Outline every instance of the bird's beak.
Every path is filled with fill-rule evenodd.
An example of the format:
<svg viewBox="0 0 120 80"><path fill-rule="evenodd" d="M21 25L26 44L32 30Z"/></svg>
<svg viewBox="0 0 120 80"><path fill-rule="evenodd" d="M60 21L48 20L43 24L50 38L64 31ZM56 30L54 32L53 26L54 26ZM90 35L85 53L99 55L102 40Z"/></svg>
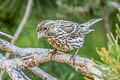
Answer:
<svg viewBox="0 0 120 80"><path fill-rule="evenodd" d="M38 32L38 34L37 38L40 39L42 36L43 38L43 33L42 32Z"/></svg>

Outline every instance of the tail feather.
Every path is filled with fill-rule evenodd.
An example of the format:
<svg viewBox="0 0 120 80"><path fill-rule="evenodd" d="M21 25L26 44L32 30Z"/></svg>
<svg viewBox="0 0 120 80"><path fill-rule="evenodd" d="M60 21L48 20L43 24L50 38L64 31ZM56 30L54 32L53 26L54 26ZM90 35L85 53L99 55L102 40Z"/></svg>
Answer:
<svg viewBox="0 0 120 80"><path fill-rule="evenodd" d="M85 23L83 24L88 28L94 24L104 19L102 18L98 18L100 19L92 19Z"/></svg>
<svg viewBox="0 0 120 80"><path fill-rule="evenodd" d="M87 34L93 31L94 31L94 29L90 29L89 27L98 22L102 20L104 18L101 18L97 19L92 19L87 22L80 25L81 27L82 25L82 31L85 33L83 34ZM84 27L83 28L83 26L84 26Z"/></svg>
<svg viewBox="0 0 120 80"><path fill-rule="evenodd" d="M85 32L84 33L85 35L95 30L93 29L89 29Z"/></svg>

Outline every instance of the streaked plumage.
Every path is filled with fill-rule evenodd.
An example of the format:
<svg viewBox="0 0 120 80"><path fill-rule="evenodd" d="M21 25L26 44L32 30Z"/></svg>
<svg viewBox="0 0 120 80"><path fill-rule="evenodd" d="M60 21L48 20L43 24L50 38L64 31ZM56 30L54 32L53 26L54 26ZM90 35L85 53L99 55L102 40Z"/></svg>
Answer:
<svg viewBox="0 0 120 80"><path fill-rule="evenodd" d="M77 55L79 48L83 46L84 40L85 35L89 33L90 32L94 31L94 30L89 28L90 26L99 21L103 19L101 18L99 19L92 19L85 23L81 24L76 23L74 22L62 20L48 20L42 21L39 25L38 23L37 30L38 34L38 38L43 37L45 37L48 41L54 48L59 50L62 51L69 51L74 49L78 50L76 52Z"/></svg>

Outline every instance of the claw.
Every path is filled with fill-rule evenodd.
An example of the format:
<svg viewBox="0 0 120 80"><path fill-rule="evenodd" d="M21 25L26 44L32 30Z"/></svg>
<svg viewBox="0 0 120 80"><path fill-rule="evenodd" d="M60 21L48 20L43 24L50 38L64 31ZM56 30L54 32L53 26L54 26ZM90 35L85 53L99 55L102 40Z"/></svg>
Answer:
<svg viewBox="0 0 120 80"><path fill-rule="evenodd" d="M56 52L57 54L57 49L54 49L51 53L50 51L51 55L51 60L54 56L55 57Z"/></svg>
<svg viewBox="0 0 120 80"><path fill-rule="evenodd" d="M75 54L71 56L70 59L71 60L73 60L73 65L75 65L75 61L77 54Z"/></svg>
<svg viewBox="0 0 120 80"><path fill-rule="evenodd" d="M73 65L75 65L75 59L78 54L79 49L77 49L75 53L75 54L70 57L70 60L73 60Z"/></svg>

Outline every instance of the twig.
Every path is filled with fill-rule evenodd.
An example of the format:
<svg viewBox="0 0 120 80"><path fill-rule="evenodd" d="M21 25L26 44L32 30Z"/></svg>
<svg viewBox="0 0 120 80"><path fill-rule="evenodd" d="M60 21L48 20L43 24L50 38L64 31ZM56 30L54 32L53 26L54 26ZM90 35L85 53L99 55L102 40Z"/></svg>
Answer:
<svg viewBox="0 0 120 80"><path fill-rule="evenodd" d="M17 39L23 28L25 23L26 23L27 20L30 14L31 9L32 7L32 3L33 1L32 0L28 0L27 7L23 18L21 22L18 27L18 28L15 33L14 36L15 39L10 42L13 43L14 45L14 43Z"/></svg>
<svg viewBox="0 0 120 80"><path fill-rule="evenodd" d="M18 27L18 29L16 31L14 35L14 40L12 37L11 43L14 44L21 32L24 26L24 25L26 22L30 14L31 9L32 7L32 3L33 1L32 0L28 0L28 1L25 13L23 18L21 22ZM0 80L2 80L2 76L4 72L2 70L0 73ZM9 57L9 53L6 53L6 55L4 55L8 58ZM7 37L9 37L8 35ZM10 38L11 38L11 37L10 36Z"/></svg>
<svg viewBox="0 0 120 80"><path fill-rule="evenodd" d="M58 80L47 73L45 72L41 69L37 67L32 67L31 69L33 73L40 77L44 80Z"/></svg>
<svg viewBox="0 0 120 80"><path fill-rule="evenodd" d="M32 0L28 0L28 1L25 13L23 18L21 22L18 27L18 28L15 33L14 35L14 39L11 40L11 42L13 45L19 36L28 18L29 17L32 6ZM6 53L5 57L6 55L7 59L9 57L9 53ZM2 73L1 74L2 76Z"/></svg>
<svg viewBox="0 0 120 80"><path fill-rule="evenodd" d="M32 80L30 79L20 70L18 68L16 65L13 64L15 64L14 61L6 59L6 58L2 56L2 53L0 53L0 68L4 70L9 74L12 79L13 80Z"/></svg>
<svg viewBox="0 0 120 80"><path fill-rule="evenodd" d="M77 71L81 73L86 76L88 76L92 78L94 78L94 80L96 80L98 78L100 80L102 80L96 76L102 77L105 75L95 67L94 68L94 63L90 60L86 58L83 58L79 56L76 57L74 65L73 64L73 60L70 60L70 59L72 55L68 54L66 54L62 52L57 51L57 55L56 53L53 58L51 52L53 51L50 49L34 48L20 48L15 46L8 42L4 40L0 39L0 49L5 50L3 51L8 51L15 54L16 55L20 56L23 57L22 59L22 61L27 65L25 66L24 67L32 67L45 62L52 61L63 62L71 66ZM22 56L26 56L27 57L24 57ZM23 66L21 67L23 68ZM31 56L28 56L29 55Z"/></svg>
<svg viewBox="0 0 120 80"><path fill-rule="evenodd" d="M5 37L11 40L15 39L14 38L14 37L2 32L0 32L0 35ZM2 70L0 73L0 80L2 80L2 76L4 72ZM6 53L6 57L10 56L9 55L9 53Z"/></svg>
<svg viewBox="0 0 120 80"><path fill-rule="evenodd" d="M15 39L11 36L5 33L0 31L0 35L5 37L11 40Z"/></svg>
<svg viewBox="0 0 120 80"><path fill-rule="evenodd" d="M15 46L7 41L0 39L0 49L1 49L9 53L11 53L20 57L24 57L25 56L31 55L31 49L32 49L33 53L34 51L35 53L36 49L28 48L27 49L21 48L19 48ZM40 70L42 69L37 69L37 67L35 68L31 68L32 71L34 71L34 73L40 76L41 76L41 78L48 80L57 80L57 79L51 76L45 72L43 71ZM40 50L38 49L36 53L38 52L38 54ZM22 53L21 51L22 49Z"/></svg>
<svg viewBox="0 0 120 80"><path fill-rule="evenodd" d="M108 1L108 5L113 7L117 9L120 8L120 3L118 3L114 1L110 1L109 3Z"/></svg>
<svg viewBox="0 0 120 80"><path fill-rule="evenodd" d="M24 25L26 22L30 14L30 13L32 6L32 0L28 0L28 2L26 10L23 18L21 22L18 27L18 28L15 33L14 35L14 39L11 40L11 43L14 44L21 32L24 26ZM0 78L2 78L3 73L5 72L1 71L0 76ZM8 58L9 57L9 53L6 53L6 57ZM1 80L3 79L0 79Z"/></svg>
<svg viewBox="0 0 120 80"><path fill-rule="evenodd" d="M12 79L13 80L32 80L26 76L22 71L18 71L18 70L12 68L8 68L6 71L7 73L8 71L8 73Z"/></svg>
<svg viewBox="0 0 120 80"><path fill-rule="evenodd" d="M110 34L111 31L110 31L109 18L109 14L108 7L106 6L103 7L104 15L104 26L106 34Z"/></svg>

